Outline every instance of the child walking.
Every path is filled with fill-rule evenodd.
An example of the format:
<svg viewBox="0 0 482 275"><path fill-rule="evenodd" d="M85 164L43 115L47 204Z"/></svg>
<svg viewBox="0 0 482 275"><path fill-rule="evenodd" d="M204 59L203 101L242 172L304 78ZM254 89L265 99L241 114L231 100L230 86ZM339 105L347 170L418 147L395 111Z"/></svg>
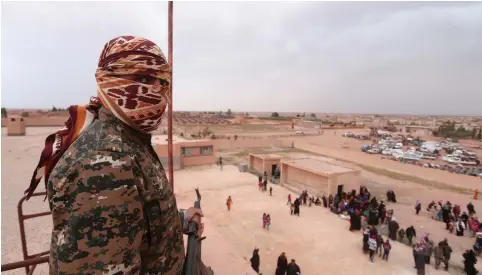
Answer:
<svg viewBox="0 0 482 275"><path fill-rule="evenodd" d="M383 249L384 251L382 259L387 261L388 259L389 253L391 249L391 246L388 239L387 239L385 243L383 245Z"/></svg>
<svg viewBox="0 0 482 275"><path fill-rule="evenodd" d="M230 211L231 206L233 203L232 198L231 200L231 196L229 196L226 203L228 211Z"/></svg>

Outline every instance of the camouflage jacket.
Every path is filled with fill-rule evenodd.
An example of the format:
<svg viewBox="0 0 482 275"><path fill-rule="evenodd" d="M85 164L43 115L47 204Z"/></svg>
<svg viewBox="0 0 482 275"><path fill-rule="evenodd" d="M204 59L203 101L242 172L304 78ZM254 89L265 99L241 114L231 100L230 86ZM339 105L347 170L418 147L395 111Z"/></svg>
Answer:
<svg viewBox="0 0 482 275"><path fill-rule="evenodd" d="M151 136L137 132L124 124L109 111L102 107L99 113L99 118L83 132L64 154L51 173L47 186L48 197L53 219L53 226L50 255L50 274L181 274L184 260L184 247L182 229L182 214L177 209L175 198L162 166L151 144Z"/></svg>

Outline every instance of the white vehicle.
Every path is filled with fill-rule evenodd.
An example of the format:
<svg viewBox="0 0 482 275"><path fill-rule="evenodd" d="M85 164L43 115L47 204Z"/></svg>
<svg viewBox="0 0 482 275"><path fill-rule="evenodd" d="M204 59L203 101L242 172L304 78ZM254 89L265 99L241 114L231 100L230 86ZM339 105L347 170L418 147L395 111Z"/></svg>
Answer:
<svg viewBox="0 0 482 275"><path fill-rule="evenodd" d="M299 130L297 130L296 133L298 135L302 135L305 133L303 131Z"/></svg>
<svg viewBox="0 0 482 275"><path fill-rule="evenodd" d="M406 152L406 154L405 152L401 158L403 160L418 161L424 156L416 153Z"/></svg>
<svg viewBox="0 0 482 275"><path fill-rule="evenodd" d="M399 149L403 148L403 144L401 143L396 143L394 147L395 149Z"/></svg>
<svg viewBox="0 0 482 275"><path fill-rule="evenodd" d="M391 149L391 155L396 158L398 159L402 157L404 153L404 151L400 149Z"/></svg>
<svg viewBox="0 0 482 275"><path fill-rule="evenodd" d="M367 153L372 154L378 154L380 153L380 149L377 147L373 147L369 149L368 148Z"/></svg>
<svg viewBox="0 0 482 275"><path fill-rule="evenodd" d="M382 154L385 155L392 155L392 149L386 149L382 151Z"/></svg>

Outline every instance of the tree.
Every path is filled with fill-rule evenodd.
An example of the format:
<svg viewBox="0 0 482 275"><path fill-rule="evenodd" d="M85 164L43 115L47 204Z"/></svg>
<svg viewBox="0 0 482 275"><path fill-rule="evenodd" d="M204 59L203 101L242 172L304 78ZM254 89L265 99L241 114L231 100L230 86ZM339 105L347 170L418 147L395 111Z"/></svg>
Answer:
<svg viewBox="0 0 482 275"><path fill-rule="evenodd" d="M479 129L478 138L480 140L482 140L482 128Z"/></svg>
<svg viewBox="0 0 482 275"><path fill-rule="evenodd" d="M29 113L27 112L23 112L20 114L22 115L20 116L25 118L29 116Z"/></svg>
<svg viewBox="0 0 482 275"><path fill-rule="evenodd" d="M1 110L1 117L3 118L7 118L8 116L6 108L2 107Z"/></svg>
<svg viewBox="0 0 482 275"><path fill-rule="evenodd" d="M309 115L313 118L316 118L316 114L312 113Z"/></svg>
<svg viewBox="0 0 482 275"><path fill-rule="evenodd" d="M251 115L247 112L246 111L245 116L249 116Z"/></svg>
<svg viewBox="0 0 482 275"><path fill-rule="evenodd" d="M231 109L228 109L226 113L226 115L231 116L232 114L232 113Z"/></svg>
<svg viewBox="0 0 482 275"><path fill-rule="evenodd" d="M477 135L477 128L474 127L472 131L472 138L475 139Z"/></svg>
<svg viewBox="0 0 482 275"><path fill-rule="evenodd" d="M212 133L208 127L205 127L202 132L202 136L204 137L208 136Z"/></svg>
<svg viewBox="0 0 482 275"><path fill-rule="evenodd" d="M277 112L273 112L271 115L271 117L279 117L279 113Z"/></svg>
<svg viewBox="0 0 482 275"><path fill-rule="evenodd" d="M54 106L53 106L51 111L53 112L57 112L59 110Z"/></svg>
<svg viewBox="0 0 482 275"><path fill-rule="evenodd" d="M302 116L298 113L297 114L296 118L297 116L298 118Z"/></svg>

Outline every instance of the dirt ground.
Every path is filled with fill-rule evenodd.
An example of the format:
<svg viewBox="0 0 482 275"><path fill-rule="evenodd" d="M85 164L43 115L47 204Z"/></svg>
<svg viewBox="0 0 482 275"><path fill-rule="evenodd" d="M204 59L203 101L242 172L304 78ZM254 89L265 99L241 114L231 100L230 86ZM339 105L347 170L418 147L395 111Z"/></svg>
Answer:
<svg viewBox="0 0 482 275"><path fill-rule="evenodd" d="M201 167L176 171L176 195L179 207L187 207L192 205L195 195L193 188L200 187L203 196L202 205L205 215L206 237L203 248L205 262L213 267L217 274L253 274L249 267L249 259L255 246L260 248L262 274L273 274L279 252L286 252L289 259L295 258L304 274L414 274L412 253L408 246L394 242L389 262L382 262L377 258L373 265L361 252L361 233L348 232L348 223L320 207L301 208L301 217L291 217L284 200L290 191L275 185L273 197L256 189L256 177L247 173L240 173L236 167L227 165L222 173L217 167ZM424 231L430 232L436 242L447 237L454 250L451 262L460 265L462 252L472 246L473 239L466 237L457 237L444 230L444 224L431 219L429 214L424 211L417 217L414 212L415 200L421 200L423 208L432 200L449 200L464 207L471 200L471 195L455 191L466 187L482 189L482 180L466 176L394 162L360 152L361 141L341 137L342 130L333 131L325 131L325 135L306 137L291 136L283 139L295 141L295 147L313 152L319 155L307 154L299 150L281 152L290 157L309 156L329 162L362 170L362 181L374 195L383 197L387 189L393 189L397 195L398 204L388 204L388 208L393 208L398 221L403 229L412 223L420 236ZM2 264L22 259L16 208L17 202L27 187L36 164L46 135L58 128L28 128L26 137L9 137L5 135L6 129L2 128ZM27 221L28 248L31 254L48 250L51 225L50 216ZM47 202L38 196L25 204L25 213L48 211ZM416 182L381 170L365 169L370 167L376 167L425 178L428 182L420 181ZM261 217L264 212L272 214L272 229L268 232L261 228ZM225 200L229 195L233 196L234 204L231 213L225 210ZM452 189L429 184L431 180L456 187ZM47 265L41 265L35 274L47 274ZM482 201L473 201L476 211L482 211ZM430 268L428 274L448 274ZM245 161L246 154L238 154L239 163ZM226 156L237 152L221 152ZM22 274L19 270L7 274Z"/></svg>

